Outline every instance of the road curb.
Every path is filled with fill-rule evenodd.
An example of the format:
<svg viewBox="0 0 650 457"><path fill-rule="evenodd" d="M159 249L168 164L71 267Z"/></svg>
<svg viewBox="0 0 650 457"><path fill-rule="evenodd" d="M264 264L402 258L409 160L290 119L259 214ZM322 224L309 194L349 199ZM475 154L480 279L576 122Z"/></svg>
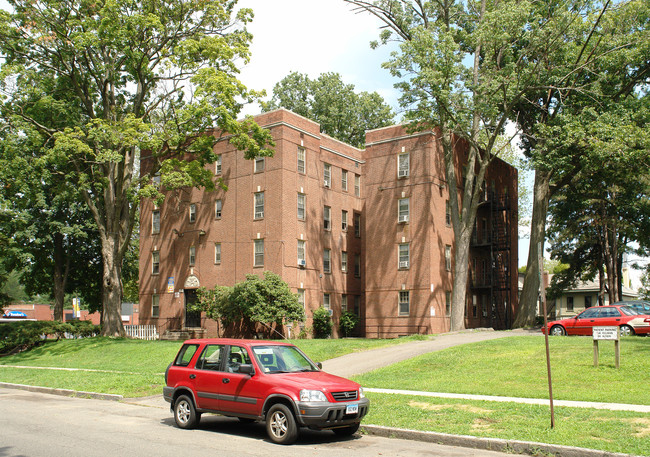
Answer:
<svg viewBox="0 0 650 457"><path fill-rule="evenodd" d="M557 457L631 457L631 454L614 453L606 451L541 443L499 439L447 434L394 428L374 425L362 425L360 429L369 435L427 442L443 445L517 454L540 455L551 455Z"/></svg>
<svg viewBox="0 0 650 457"><path fill-rule="evenodd" d="M0 387L24 390L41 393L51 394L69 397L74 397L115 401L122 401L124 397L121 395L90 392L78 391L66 389L62 389L27 385L0 382Z"/></svg>

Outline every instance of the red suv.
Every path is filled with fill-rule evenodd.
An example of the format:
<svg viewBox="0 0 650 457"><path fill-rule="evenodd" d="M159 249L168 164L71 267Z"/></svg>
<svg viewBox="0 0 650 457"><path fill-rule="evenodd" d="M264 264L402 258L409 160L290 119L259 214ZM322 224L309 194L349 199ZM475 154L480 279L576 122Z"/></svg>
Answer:
<svg viewBox="0 0 650 457"><path fill-rule="evenodd" d="M197 426L202 413L215 413L239 418L242 422L264 420L269 438L278 444L291 444L298 436L299 426L319 430L330 429L339 435L351 435L358 430L361 420L368 412L369 402L359 384L324 372L295 346L289 343L255 340L215 339L194 339L185 342L165 373L166 387L162 390L165 400L170 402L177 426L187 429Z"/></svg>

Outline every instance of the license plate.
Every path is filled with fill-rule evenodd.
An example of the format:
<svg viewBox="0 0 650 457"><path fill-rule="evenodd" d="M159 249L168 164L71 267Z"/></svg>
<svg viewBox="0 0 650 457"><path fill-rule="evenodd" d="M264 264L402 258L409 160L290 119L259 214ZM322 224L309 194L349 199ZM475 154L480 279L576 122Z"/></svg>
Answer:
<svg viewBox="0 0 650 457"><path fill-rule="evenodd" d="M358 404L353 404L351 405L347 405L346 410L346 414L357 414L358 412Z"/></svg>

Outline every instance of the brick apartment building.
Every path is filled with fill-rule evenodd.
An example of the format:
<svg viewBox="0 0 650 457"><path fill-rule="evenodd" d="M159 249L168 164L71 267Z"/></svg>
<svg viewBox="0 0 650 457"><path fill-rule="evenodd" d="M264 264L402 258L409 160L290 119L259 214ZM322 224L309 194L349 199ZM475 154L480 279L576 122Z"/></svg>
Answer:
<svg viewBox="0 0 650 457"><path fill-rule="evenodd" d="M309 324L312 311L321 306L331 309L336 336L338 319L344 309L357 313L361 319L357 334L370 337L392 337L416 333L441 333L449 330L449 308L452 283L453 239L441 148L434 131L408 135L403 127L395 126L366 132L366 150L358 149L320 133L319 124L282 109L256 116L257 123L271 131L276 144L274 157L250 161L226 141L218 142L214 150L220 157L210 170L225 180L228 191L205 192L194 187L168 193L161 208L146 200L141 204L140 258L140 323L157 325L160 333L188 328L210 337L221 333L218 323L187 311L186 304L195 299L197 287L231 286L245 279L245 275L270 270L281 276L304 304ZM517 305L517 170L496 158L486 177L484 201L479 208L476 233L472 245L468 291L467 327L508 328Z"/></svg>

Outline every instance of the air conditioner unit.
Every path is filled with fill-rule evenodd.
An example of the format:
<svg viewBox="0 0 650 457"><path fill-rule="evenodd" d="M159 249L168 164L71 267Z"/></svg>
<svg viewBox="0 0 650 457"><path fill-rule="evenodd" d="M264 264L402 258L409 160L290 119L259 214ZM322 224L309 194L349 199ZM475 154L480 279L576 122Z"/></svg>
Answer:
<svg viewBox="0 0 650 457"><path fill-rule="evenodd" d="M409 266L409 261L399 261L399 268L408 268Z"/></svg>
<svg viewBox="0 0 650 457"><path fill-rule="evenodd" d="M409 215L400 215L398 219L399 221L399 223L404 223L408 222L409 217L407 216Z"/></svg>
<svg viewBox="0 0 650 457"><path fill-rule="evenodd" d="M306 265L306 260L304 259L299 259L298 262L298 266L303 267L303 269Z"/></svg>
<svg viewBox="0 0 650 457"><path fill-rule="evenodd" d="M330 187L330 184L328 180L324 180L324 186L328 188Z"/></svg>
<svg viewBox="0 0 650 457"><path fill-rule="evenodd" d="M408 170L399 170L398 173L398 177L402 178L403 177L407 177L408 175Z"/></svg>
<svg viewBox="0 0 650 457"><path fill-rule="evenodd" d="M264 212L255 212L255 218L263 218L264 216Z"/></svg>

